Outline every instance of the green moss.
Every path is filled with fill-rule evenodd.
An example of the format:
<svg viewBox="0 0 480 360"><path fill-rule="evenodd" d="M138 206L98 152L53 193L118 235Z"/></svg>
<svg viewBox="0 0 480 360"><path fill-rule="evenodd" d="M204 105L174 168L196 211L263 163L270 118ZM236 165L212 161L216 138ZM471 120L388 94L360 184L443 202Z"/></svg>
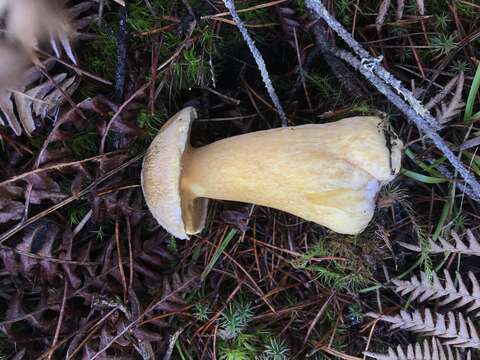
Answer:
<svg viewBox="0 0 480 360"><path fill-rule="evenodd" d="M434 23L436 27L439 31L446 31L448 27L449 18L447 14L443 13L439 14L434 15Z"/></svg>
<svg viewBox="0 0 480 360"><path fill-rule="evenodd" d="M168 32L164 34L163 39L162 47L159 50L160 61L161 60L167 60L176 51L178 47L182 42L182 40L180 36L172 32Z"/></svg>
<svg viewBox="0 0 480 360"><path fill-rule="evenodd" d="M302 16L307 15L307 8L304 0L295 0L294 5L295 3L295 9L298 13L298 15Z"/></svg>
<svg viewBox="0 0 480 360"><path fill-rule="evenodd" d="M341 23L347 26L351 24L352 20L352 15L351 8L353 4L353 0L338 0L333 2L335 10L336 10L337 16Z"/></svg>
<svg viewBox="0 0 480 360"><path fill-rule="evenodd" d="M212 312L208 304L205 304L201 302L199 302L195 304L193 314L196 319L200 321L208 321Z"/></svg>
<svg viewBox="0 0 480 360"><path fill-rule="evenodd" d="M290 358L289 353L289 349L287 345L284 341L273 338L269 338L265 344L265 348L262 354L262 359L277 360L286 360Z"/></svg>
<svg viewBox="0 0 480 360"><path fill-rule="evenodd" d="M272 22L274 16L272 12L271 8L262 8L260 9L252 10L245 12L239 14L242 20L248 23L253 23L257 24L268 23ZM260 4L257 0L250 0L241 2L241 5L237 5L237 11L248 8L256 6Z"/></svg>
<svg viewBox="0 0 480 360"><path fill-rule="evenodd" d="M128 5L128 10L127 27L129 32L145 32L149 31L153 28L155 23L155 19L151 13L145 5L144 0L138 0L133 2Z"/></svg>
<svg viewBox="0 0 480 360"><path fill-rule="evenodd" d="M326 75L313 72L315 73L309 74L305 73L305 77L309 86L312 86L316 94L324 101L328 101L331 105L332 101L336 102L344 96L338 81L334 76L330 75Z"/></svg>
<svg viewBox="0 0 480 360"><path fill-rule="evenodd" d="M478 18L480 15L479 11L473 6L467 3L456 1L455 5L456 5L458 12L459 15L461 19L471 19ZM474 3L476 2L471 2Z"/></svg>
<svg viewBox="0 0 480 360"><path fill-rule="evenodd" d="M456 72L466 72L469 68L469 63L463 60L457 60L459 59L452 61L451 69Z"/></svg>
<svg viewBox="0 0 480 360"><path fill-rule="evenodd" d="M222 337L228 339L233 339L239 336L253 317L253 307L251 302L241 299L242 300L237 300L230 303L229 304L221 316L220 321L220 326L222 333Z"/></svg>
<svg viewBox="0 0 480 360"><path fill-rule="evenodd" d="M300 258L291 263L295 268L312 271L320 283L327 288L343 291L351 291L356 292L370 284L372 276L371 270L363 262L360 255L356 254L356 248L362 248L356 243L359 239L352 237L343 239L319 240L315 245ZM334 256L340 258L319 263L315 259Z"/></svg>
<svg viewBox="0 0 480 360"><path fill-rule="evenodd" d="M200 87L206 85L209 73L209 69L207 60L197 52L193 46L192 48L184 51L181 56L180 60L174 65L174 76L173 83L175 91L188 90L192 89L194 87Z"/></svg>
<svg viewBox="0 0 480 360"><path fill-rule="evenodd" d="M100 28L96 26L94 30L99 35L95 40L90 41L82 53L83 61L86 65L89 71L102 77L108 80L112 80L115 74L117 45L116 41L113 35L108 33Z"/></svg>
<svg viewBox="0 0 480 360"><path fill-rule="evenodd" d="M74 135L71 139L66 141L67 146L68 146L76 157L83 158L93 156L97 154L100 143L100 135L96 132L85 132Z"/></svg>
<svg viewBox="0 0 480 360"><path fill-rule="evenodd" d="M431 39L432 52L436 54L442 55L446 55L452 51L457 45L454 35L449 35L441 33L441 34L433 36Z"/></svg>
<svg viewBox="0 0 480 360"><path fill-rule="evenodd" d="M85 215L86 215L89 210L88 206L82 205L84 206L80 206L76 205L76 206L69 209L68 214L68 220L70 225L74 226L78 225Z"/></svg>
<svg viewBox="0 0 480 360"><path fill-rule="evenodd" d="M146 130L149 137L151 138L155 137L158 132L163 125L166 121L168 117L165 113L159 113L151 114L145 111L143 111L138 114L137 118L137 122L140 127Z"/></svg>

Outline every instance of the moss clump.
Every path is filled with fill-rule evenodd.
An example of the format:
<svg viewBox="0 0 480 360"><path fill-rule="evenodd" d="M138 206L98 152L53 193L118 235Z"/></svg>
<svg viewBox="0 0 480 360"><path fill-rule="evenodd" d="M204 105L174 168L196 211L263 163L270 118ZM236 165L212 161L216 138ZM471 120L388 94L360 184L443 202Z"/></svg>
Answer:
<svg viewBox="0 0 480 360"><path fill-rule="evenodd" d="M94 31L97 32L98 36L95 40L91 41L82 52L83 56L83 63L87 64L89 71L108 80L114 79L116 63L117 42L113 34L104 30L97 26L96 25Z"/></svg>
<svg viewBox="0 0 480 360"><path fill-rule="evenodd" d="M301 257L292 262L294 268L312 271L320 283L327 288L350 292L356 292L368 286L373 278L372 269L368 267L363 258L363 254L359 251L360 247L355 246L358 240L354 237L341 237L329 239L321 239L308 251ZM334 257L333 259L320 262L316 260L325 257Z"/></svg>
<svg viewBox="0 0 480 360"><path fill-rule="evenodd" d="M155 137L158 132L163 125L166 121L168 117L167 114L159 113L151 114L145 111L143 111L138 114L137 118L137 122L139 126L143 129L145 129L150 139L151 138Z"/></svg>

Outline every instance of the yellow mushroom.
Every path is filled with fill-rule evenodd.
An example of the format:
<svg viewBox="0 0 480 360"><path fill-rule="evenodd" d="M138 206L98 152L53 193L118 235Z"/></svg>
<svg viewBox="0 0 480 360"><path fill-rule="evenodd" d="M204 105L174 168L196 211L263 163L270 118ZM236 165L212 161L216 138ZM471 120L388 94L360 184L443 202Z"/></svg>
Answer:
<svg viewBox="0 0 480 360"><path fill-rule="evenodd" d="M173 116L162 128L150 146L144 160L142 174L142 187L148 207L161 226L177 238L187 239L189 234L197 234L203 229L207 213L208 199L231 200L275 208L314 222L344 234L357 234L367 226L373 216L377 195L382 185L392 180L400 169L402 143L396 139L388 147L381 118L367 116L347 118L336 122L324 124L314 124L260 131L224 139L200 148L192 148L189 143L191 123L197 116L194 108L188 107Z"/></svg>

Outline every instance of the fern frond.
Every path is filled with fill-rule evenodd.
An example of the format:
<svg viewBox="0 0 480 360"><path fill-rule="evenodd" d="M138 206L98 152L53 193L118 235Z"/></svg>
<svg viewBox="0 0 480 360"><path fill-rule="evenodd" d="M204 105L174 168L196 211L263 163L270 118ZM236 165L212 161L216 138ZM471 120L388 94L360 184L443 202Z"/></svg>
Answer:
<svg viewBox="0 0 480 360"><path fill-rule="evenodd" d="M466 230L466 236L468 244L463 240L460 237L456 232L452 231L451 235L455 241L455 244L451 244L444 239L440 238L438 242L434 241L430 239L428 242L429 248L430 246L429 252L433 254L444 253L457 253L461 254L468 255L480 256L480 242L478 241L470 230ZM399 242L400 245L408 249L416 252L420 252L422 251L421 247L403 242Z"/></svg>
<svg viewBox="0 0 480 360"><path fill-rule="evenodd" d="M461 113L465 105L462 99L462 93L464 82L464 74L462 71L458 76L455 93L450 101L448 105L444 102L441 103L439 108L436 109L437 116L437 120L442 124L444 124L452 120L456 116Z"/></svg>
<svg viewBox="0 0 480 360"><path fill-rule="evenodd" d="M458 349L453 349L449 346L443 346L438 339L433 338L430 343L425 339L422 346L418 341L415 345L409 344L406 349L402 348L399 344L396 349L389 347L388 354L381 354L369 352L364 352L365 355L378 360L453 360L462 360L464 358ZM471 360L471 354L469 350L466 355L466 360Z"/></svg>
<svg viewBox="0 0 480 360"><path fill-rule="evenodd" d="M439 92L431 99L428 102L425 106L428 110L430 110L436 106L446 98L456 86L458 81L459 75L453 77L448 83L444 85L440 92Z"/></svg>
<svg viewBox="0 0 480 360"><path fill-rule="evenodd" d="M65 72L55 76L51 73L54 83L49 80L43 83L37 84L42 78L45 71L50 72L54 65L55 61L51 59L43 62L43 72L35 66L25 71L20 78L15 79L14 90L4 88L0 92L0 111L3 115L0 119L0 125L8 125L18 137L24 132L29 135L35 130L38 124L37 117L43 118L54 113L66 101L65 94L70 95L75 91L79 83L77 75L69 78ZM84 14L93 9L99 4L91 0L82 2L67 9L72 28L79 37L79 31L88 26L95 18ZM66 35L61 32L56 36L52 35L50 39L52 50L59 59L64 52L73 63L77 64L75 55L72 48L71 41Z"/></svg>
<svg viewBox="0 0 480 360"><path fill-rule="evenodd" d="M437 273L433 272L431 279L425 272L421 272L419 280L414 274L411 279L406 281L398 279L392 281L396 286L395 291L402 295L411 294L411 299L421 302L443 298L439 304L442 306L454 303L455 301L454 309L469 305L465 312L471 312L480 308L480 285L478 280L472 272L468 272L468 276L472 285L472 290L469 291L460 273L456 272L456 285L448 271L445 269L444 274L445 278L444 283L438 277Z"/></svg>
<svg viewBox="0 0 480 360"><path fill-rule="evenodd" d="M465 318L461 313L454 314L453 312L448 312L446 320L445 315L436 312L434 317L428 307L423 314L418 310L411 312L403 310L398 315L394 316L383 315L375 313L368 313L367 316L391 323L391 330L400 329L429 336L433 336L446 339L443 345L451 345L456 347L471 348L480 348L480 339L476 329L472 321L469 317Z"/></svg>

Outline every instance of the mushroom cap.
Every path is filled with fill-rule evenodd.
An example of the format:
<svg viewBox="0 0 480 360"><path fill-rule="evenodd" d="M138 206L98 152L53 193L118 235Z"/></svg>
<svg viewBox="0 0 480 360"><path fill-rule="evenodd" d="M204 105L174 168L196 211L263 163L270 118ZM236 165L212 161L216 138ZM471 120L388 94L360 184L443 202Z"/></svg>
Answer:
<svg viewBox="0 0 480 360"><path fill-rule="evenodd" d="M159 224L171 234L180 239L188 239L185 229L185 225L182 216L182 201L180 189L180 182L182 167L182 158L185 151L189 146L189 139L191 124L198 117L194 107L186 107L176 114L163 126L151 144L144 158L141 179L142 188L148 208Z"/></svg>

